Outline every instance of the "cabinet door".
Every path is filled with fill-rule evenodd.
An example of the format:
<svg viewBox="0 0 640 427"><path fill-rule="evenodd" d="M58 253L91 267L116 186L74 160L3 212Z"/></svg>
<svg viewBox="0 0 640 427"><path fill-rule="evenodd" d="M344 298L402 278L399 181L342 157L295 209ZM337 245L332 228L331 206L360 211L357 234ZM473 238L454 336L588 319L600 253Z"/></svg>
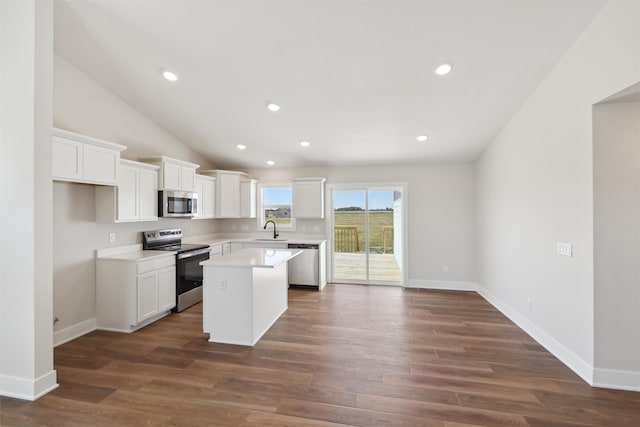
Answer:
<svg viewBox="0 0 640 427"><path fill-rule="evenodd" d="M82 164L83 144L78 142L54 136L52 150L52 175L54 179L82 180Z"/></svg>
<svg viewBox="0 0 640 427"><path fill-rule="evenodd" d="M203 199L199 201L203 214L203 218L214 218L214 203L215 187L215 183L211 181L203 181L202 189Z"/></svg>
<svg viewBox="0 0 640 427"><path fill-rule="evenodd" d="M139 323L153 316L158 313L158 274L156 270L148 273L139 275L137 277L137 322Z"/></svg>
<svg viewBox="0 0 640 427"><path fill-rule="evenodd" d="M158 271L158 313L171 309L176 306L176 273L175 266L167 267Z"/></svg>
<svg viewBox="0 0 640 427"><path fill-rule="evenodd" d="M96 146L84 144L83 155L83 180L85 181L113 185L117 185L118 169L120 160L120 156L119 152Z"/></svg>
<svg viewBox="0 0 640 427"><path fill-rule="evenodd" d="M311 181L309 182L294 182L292 185L292 216L295 218L324 218L324 182Z"/></svg>
<svg viewBox="0 0 640 427"><path fill-rule="evenodd" d="M228 253L236 252L241 250L244 249L244 244L242 243L238 243L232 242L234 243L230 243L229 249L230 249ZM223 250L224 252L224 249Z"/></svg>
<svg viewBox="0 0 640 427"><path fill-rule="evenodd" d="M138 169L128 166L121 166L119 173L117 192L117 220L122 221L133 220L137 220L139 216L138 207Z"/></svg>
<svg viewBox="0 0 640 427"><path fill-rule="evenodd" d="M181 169L181 190L186 191L196 191L195 174L195 169L183 166Z"/></svg>
<svg viewBox="0 0 640 427"><path fill-rule="evenodd" d="M182 166L165 162L163 164L163 189L168 190L175 190L180 191L182 188L181 184L182 176Z"/></svg>
<svg viewBox="0 0 640 427"><path fill-rule="evenodd" d="M255 218L257 213L256 204L256 182L253 180L240 181L240 216L244 218Z"/></svg>
<svg viewBox="0 0 640 427"><path fill-rule="evenodd" d="M198 218L204 218L204 204L205 194L204 196L205 180L196 178L195 187L195 191L198 197L196 204L196 208L195 212Z"/></svg>
<svg viewBox="0 0 640 427"><path fill-rule="evenodd" d="M158 207L157 203L158 197L158 188L157 171L151 170L139 169L138 176L138 183L139 219L144 220L158 220L158 215L157 211Z"/></svg>
<svg viewBox="0 0 640 427"><path fill-rule="evenodd" d="M216 194L218 202L216 206L217 217L222 218L231 218L238 217L240 212L239 197L240 188L239 187L239 176L233 175L220 174L217 178L217 190L218 194Z"/></svg>

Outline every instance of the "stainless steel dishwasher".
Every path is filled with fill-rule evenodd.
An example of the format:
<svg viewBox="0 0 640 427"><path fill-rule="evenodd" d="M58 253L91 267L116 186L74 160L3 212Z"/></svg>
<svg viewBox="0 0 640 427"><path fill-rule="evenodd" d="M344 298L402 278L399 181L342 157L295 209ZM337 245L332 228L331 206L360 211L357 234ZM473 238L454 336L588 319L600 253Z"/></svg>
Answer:
<svg viewBox="0 0 640 427"><path fill-rule="evenodd" d="M319 288L320 284L319 269L319 244L299 244L291 243L287 245L289 249L299 249L304 252L290 260L288 264L288 273L289 285L294 285L311 286Z"/></svg>

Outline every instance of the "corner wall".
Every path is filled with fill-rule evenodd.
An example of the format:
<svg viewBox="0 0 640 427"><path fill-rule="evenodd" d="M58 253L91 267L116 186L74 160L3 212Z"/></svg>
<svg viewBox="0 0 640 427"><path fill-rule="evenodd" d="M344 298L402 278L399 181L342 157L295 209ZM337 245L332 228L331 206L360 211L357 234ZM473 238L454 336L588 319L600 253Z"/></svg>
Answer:
<svg viewBox="0 0 640 427"><path fill-rule="evenodd" d="M482 294L589 383L593 383L594 351L594 317L593 228L592 105L640 80L640 4L636 2L610 2L603 10L479 158L476 167L478 277ZM556 253L556 242L573 243L573 257L567 257Z"/></svg>
<svg viewBox="0 0 640 427"><path fill-rule="evenodd" d="M595 367L594 384L603 386L616 385L632 390L640 390L640 102L615 102L596 105L593 109L594 149L594 244L595 299L594 363Z"/></svg>
<svg viewBox="0 0 640 427"><path fill-rule="evenodd" d="M0 394L23 399L33 400L57 387L56 372L53 368L52 323L52 226L51 153L53 22L53 3L49 1L0 1L0 154L0 179L3 207L0 213L0 341Z"/></svg>

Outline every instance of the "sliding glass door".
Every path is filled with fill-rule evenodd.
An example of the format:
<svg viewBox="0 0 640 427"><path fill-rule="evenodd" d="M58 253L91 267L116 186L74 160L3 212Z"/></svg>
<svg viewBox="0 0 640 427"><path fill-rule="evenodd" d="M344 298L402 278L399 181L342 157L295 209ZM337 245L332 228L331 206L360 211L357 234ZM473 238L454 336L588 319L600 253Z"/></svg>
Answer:
<svg viewBox="0 0 640 427"><path fill-rule="evenodd" d="M363 188L335 188L331 189L332 237L331 253L332 257L332 280L337 283L402 284L402 189L395 187L365 187Z"/></svg>

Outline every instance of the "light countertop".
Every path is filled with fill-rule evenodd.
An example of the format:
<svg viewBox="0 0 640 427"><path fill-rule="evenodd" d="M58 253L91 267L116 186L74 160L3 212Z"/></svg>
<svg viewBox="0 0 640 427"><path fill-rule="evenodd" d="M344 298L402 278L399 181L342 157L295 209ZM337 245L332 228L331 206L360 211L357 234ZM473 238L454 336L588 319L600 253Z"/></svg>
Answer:
<svg viewBox="0 0 640 427"><path fill-rule="evenodd" d="M302 250L292 249L253 248L247 248L221 257L217 257L200 263L203 267L233 267L256 268L273 268L281 264L302 253Z"/></svg>
<svg viewBox="0 0 640 427"><path fill-rule="evenodd" d="M166 257L171 257L175 256L177 252L173 251L142 250L142 244L136 244L111 248L101 249L96 251L96 257L102 259L127 262L137 262L151 260Z"/></svg>
<svg viewBox="0 0 640 427"><path fill-rule="evenodd" d="M213 246L228 243L251 243L264 244L272 242L278 244L321 244L327 240L321 239L310 239L294 237L290 238L279 238L274 240L268 239L268 236L262 237L221 237L191 236L188 238L183 240L184 243L209 244L208 245Z"/></svg>

